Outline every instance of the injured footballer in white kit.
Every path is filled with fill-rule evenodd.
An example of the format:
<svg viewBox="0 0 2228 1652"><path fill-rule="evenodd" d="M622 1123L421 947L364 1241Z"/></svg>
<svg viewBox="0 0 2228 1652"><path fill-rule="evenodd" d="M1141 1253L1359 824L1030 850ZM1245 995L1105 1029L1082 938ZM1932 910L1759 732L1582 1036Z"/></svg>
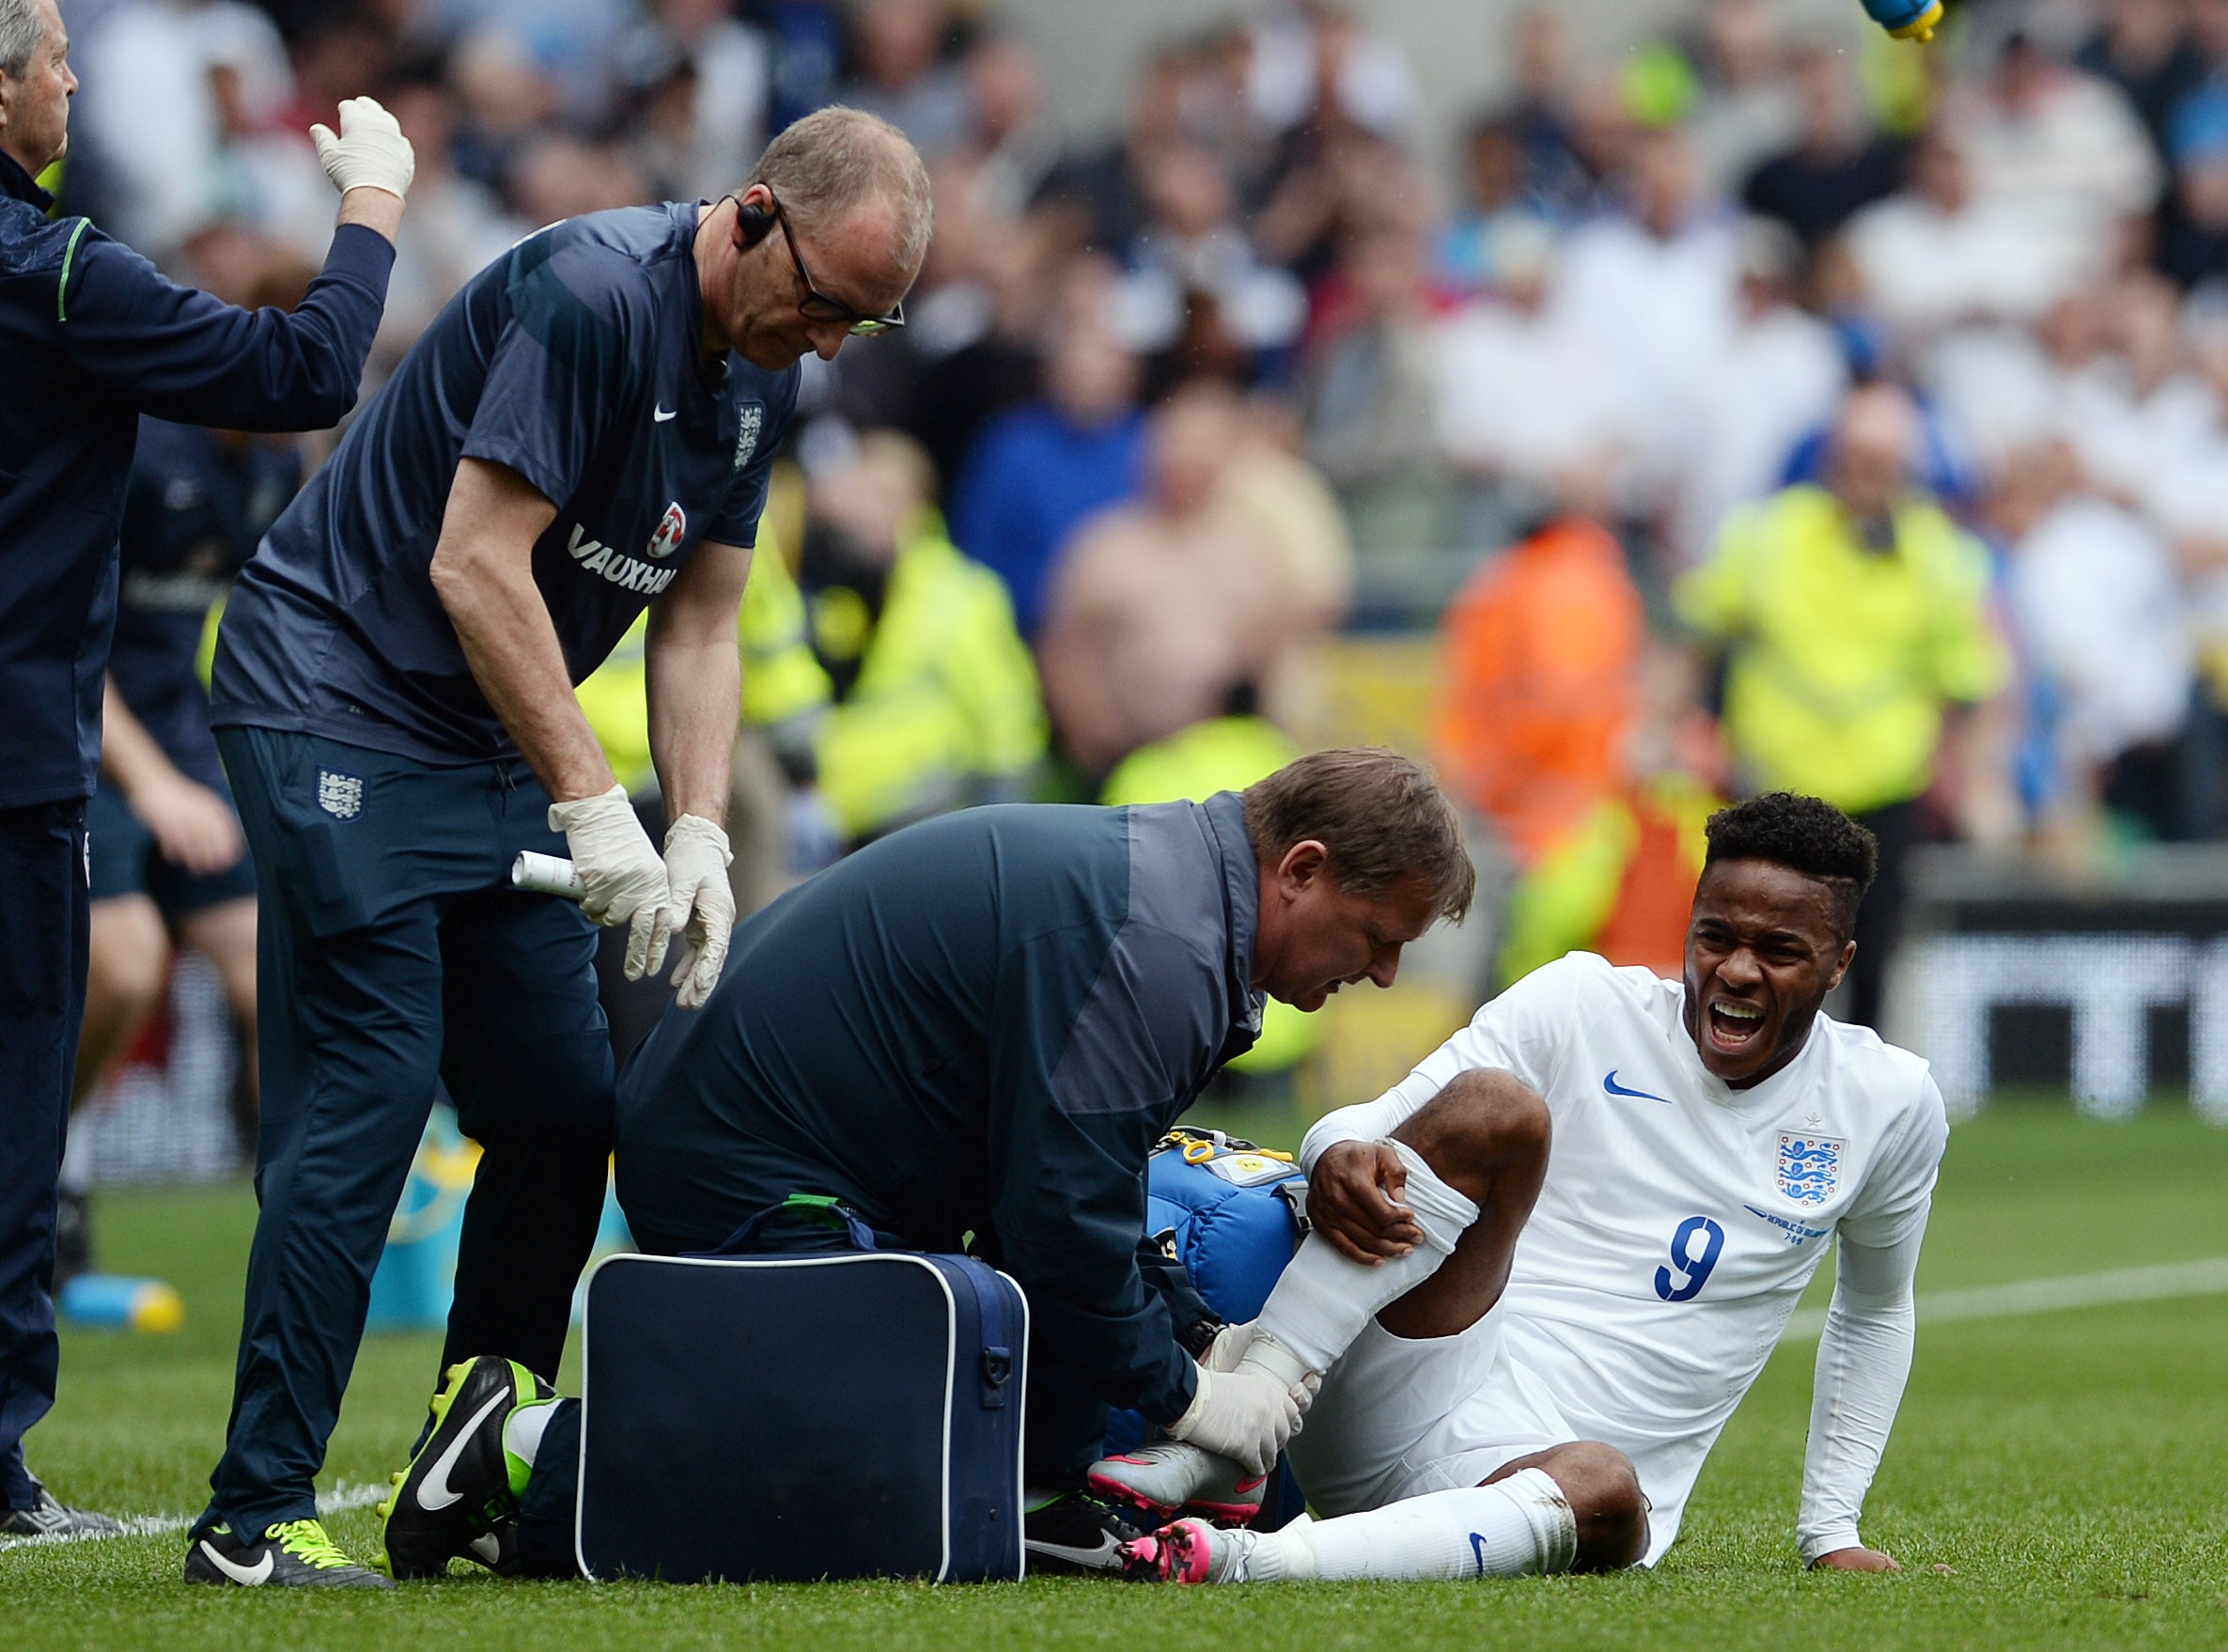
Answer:
<svg viewBox="0 0 2228 1652"><path fill-rule="evenodd" d="M1207 1359L1322 1379L1291 1458L1315 1512L1271 1534L1179 1518L1130 1544L1130 1577L1181 1582L1465 1578L1653 1565L1671 1545L1709 1448L1771 1353L1829 1246L1841 1246L1836 1283L1818 1357L1797 1535L1804 1563L1841 1569L1893 1570L1893 1559L1862 1544L1858 1520L1907 1382L1914 1340L1913 1277L1947 1127L1940 1093L1920 1058L1818 1012L1855 954L1849 932L1876 859L1870 835L1818 800L1773 793L1715 815L1688 939L1683 984L1576 952L1518 982L1382 1098L1328 1114L1305 1138L1311 1230L1254 1323L1226 1330ZM1171 1513L1226 1496L1232 1470L1197 1448L1162 1441L1095 1467L1095 1486ZM1498 1117L1504 1150L1514 1106L1542 1102L1553 1140L1533 1201L1521 1174L1481 1175L1476 1120Z"/></svg>

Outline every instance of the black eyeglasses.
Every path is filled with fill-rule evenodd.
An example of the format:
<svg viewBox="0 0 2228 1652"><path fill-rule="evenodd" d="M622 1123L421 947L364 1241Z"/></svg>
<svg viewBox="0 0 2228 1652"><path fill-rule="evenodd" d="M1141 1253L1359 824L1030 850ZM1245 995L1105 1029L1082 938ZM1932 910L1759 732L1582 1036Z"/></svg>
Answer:
<svg viewBox="0 0 2228 1652"><path fill-rule="evenodd" d="M862 312L818 290L803 260L787 215L777 198L773 199L772 210L806 292L798 304L799 313L810 320L844 324L851 335L871 336L901 328L906 324L901 301L889 314L878 316Z"/></svg>

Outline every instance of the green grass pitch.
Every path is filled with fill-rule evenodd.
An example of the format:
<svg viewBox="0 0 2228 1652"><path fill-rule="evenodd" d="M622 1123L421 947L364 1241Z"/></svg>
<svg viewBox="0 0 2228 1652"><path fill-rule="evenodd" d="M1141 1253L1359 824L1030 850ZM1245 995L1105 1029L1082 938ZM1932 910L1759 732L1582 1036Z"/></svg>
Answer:
<svg viewBox="0 0 2228 1652"><path fill-rule="evenodd" d="M1868 1510L1867 1537L1899 1555L1907 1570L1888 1579L1802 1574L1792 1551L1811 1348L1781 1351L1707 1464L1681 1541L1656 1573L1472 1583L1178 1592L1054 1578L977 1590L899 1584L683 1588L503 1583L477 1572L382 1596L189 1590L178 1582L183 1539L177 1534L0 1551L0 1644L28 1648L531 1648L762 1645L902 1652L1036 1646L1178 1652L1228 1648L1735 1648L2228 1647L2228 1305L2214 1295L1922 1327L1914 1379ZM1923 1292L2228 1255L2228 1136L2165 1104L2122 1126L2079 1120L2063 1104L2000 1107L1955 1131L1921 1281ZM68 1335L60 1407L32 1438L34 1465L74 1500L129 1514L185 1516L198 1508L226 1412L239 1289L253 1207L242 1188L106 1197L99 1211L108 1266L170 1277L186 1294L192 1319L174 1339ZM428 1337L378 1337L364 1348L323 1484L364 1487L397 1465L421 1416L437 1348ZM374 1517L359 1509L330 1523L360 1555L375 1547Z"/></svg>

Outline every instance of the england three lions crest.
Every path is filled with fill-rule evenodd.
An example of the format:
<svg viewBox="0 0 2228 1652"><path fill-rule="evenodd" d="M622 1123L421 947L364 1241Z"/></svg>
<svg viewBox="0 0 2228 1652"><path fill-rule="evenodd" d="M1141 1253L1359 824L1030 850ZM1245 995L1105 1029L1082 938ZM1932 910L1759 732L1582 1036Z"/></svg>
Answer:
<svg viewBox="0 0 2228 1652"><path fill-rule="evenodd" d="M1776 1174L1776 1188L1784 1197L1798 1204L1812 1206L1823 1205L1836 1193L1846 1143L1838 1139L1783 1131L1779 1136Z"/></svg>
<svg viewBox="0 0 2228 1652"><path fill-rule="evenodd" d="M364 784L362 778L321 769L318 777L318 803L323 811L339 819L351 819L362 812Z"/></svg>
<svg viewBox="0 0 2228 1652"><path fill-rule="evenodd" d="M755 456L760 438L764 417L764 404L755 401L741 404L739 408L739 429L731 470L739 473Z"/></svg>

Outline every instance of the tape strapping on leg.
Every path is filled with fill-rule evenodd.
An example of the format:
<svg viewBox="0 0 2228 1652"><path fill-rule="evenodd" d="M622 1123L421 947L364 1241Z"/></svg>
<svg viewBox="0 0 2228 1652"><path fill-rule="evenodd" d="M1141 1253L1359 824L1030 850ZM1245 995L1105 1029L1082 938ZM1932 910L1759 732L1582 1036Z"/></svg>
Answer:
<svg viewBox="0 0 2228 1652"><path fill-rule="evenodd" d="M1426 1242L1442 1255L1452 1254L1462 1233L1480 1217L1480 1207L1442 1180L1420 1154L1404 1143L1388 1138L1383 1141L1399 1157L1408 1174L1403 1201L1415 1212Z"/></svg>

